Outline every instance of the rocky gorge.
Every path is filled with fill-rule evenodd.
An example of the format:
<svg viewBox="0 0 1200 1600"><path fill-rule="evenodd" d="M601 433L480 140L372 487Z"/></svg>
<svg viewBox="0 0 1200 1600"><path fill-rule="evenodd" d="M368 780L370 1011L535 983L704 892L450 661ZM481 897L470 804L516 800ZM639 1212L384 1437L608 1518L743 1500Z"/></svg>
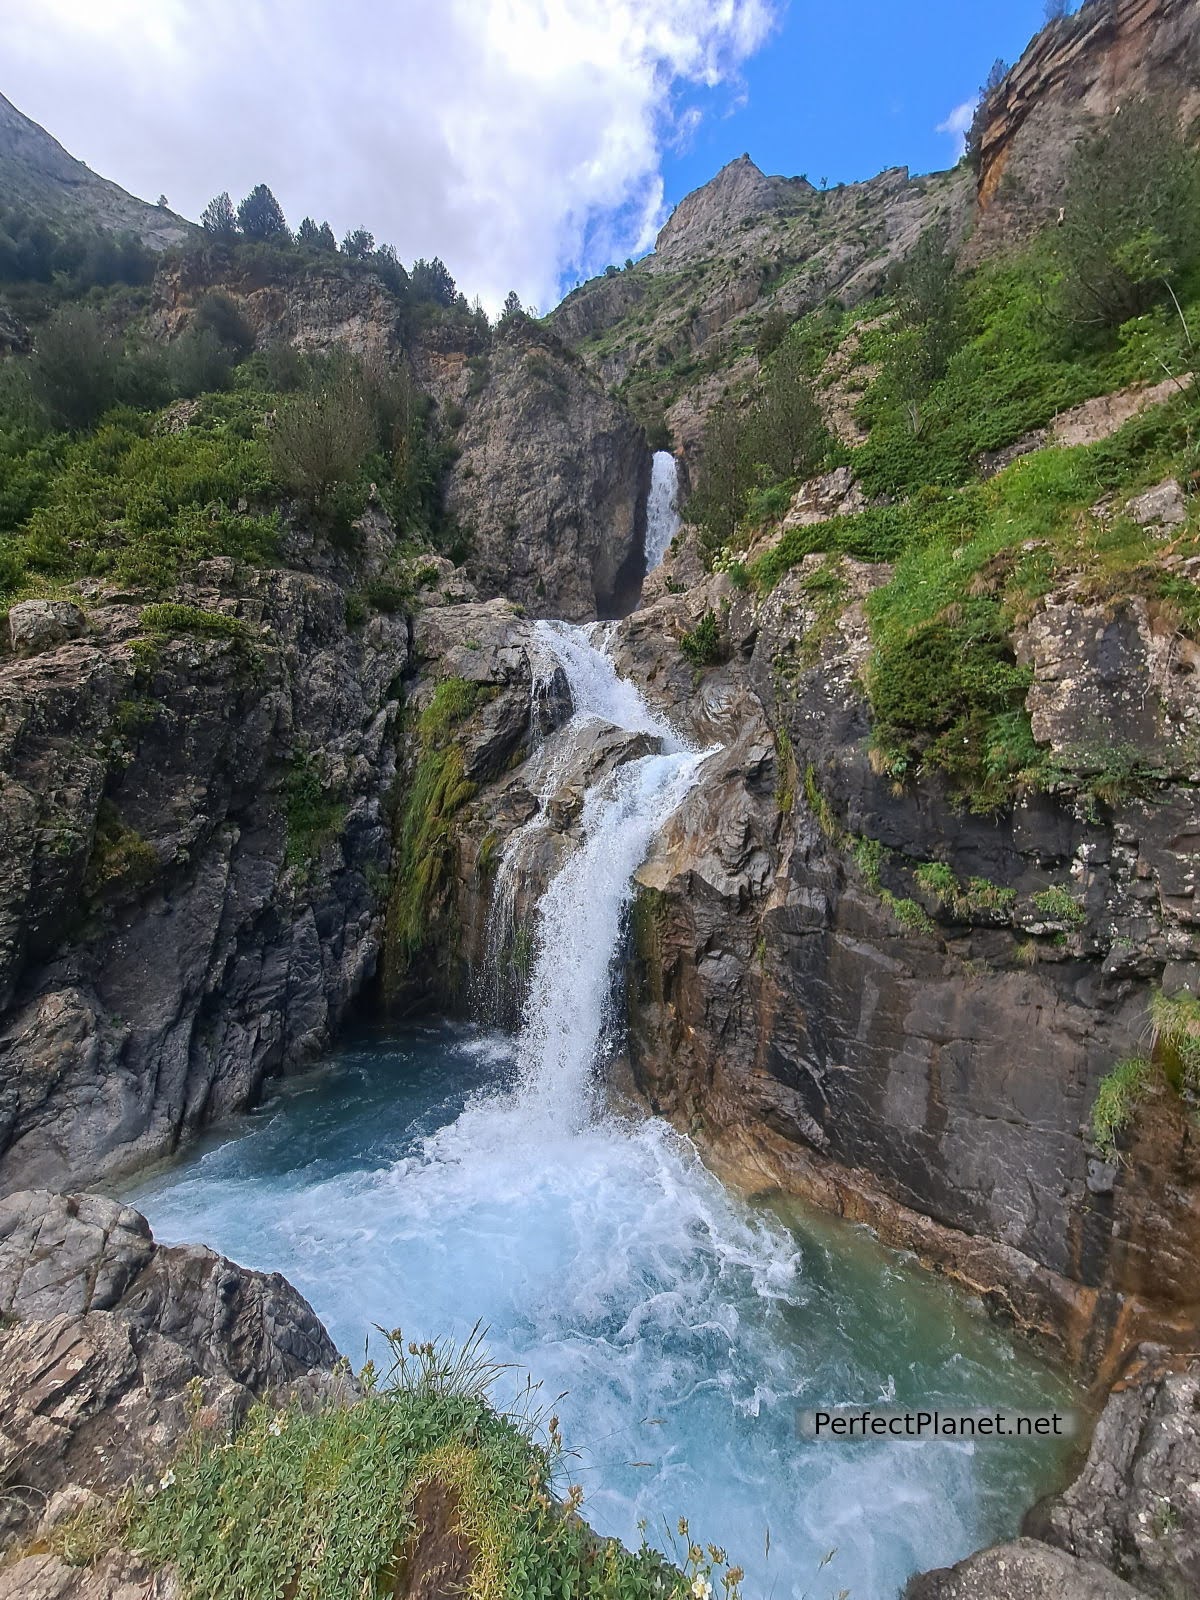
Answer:
<svg viewBox="0 0 1200 1600"><path fill-rule="evenodd" d="M880 597L904 577L905 552L811 541L909 502L863 485L858 458L805 479L727 551L684 524L660 567L644 575L653 423L667 426L682 484L704 484L704 423L767 366L755 336L774 313L796 322L835 294L851 316L933 227L965 245L964 267L1015 243L1020 181L1053 217L1071 134L1164 71L1185 121L1196 91L1197 8L1167 0L1096 1L1048 28L982 107L980 174L887 175L828 197L740 161L679 207L647 261L571 294L545 325L522 318L490 340L458 325L413 327L385 282L329 267L274 281L217 253L163 264L146 314L157 339L178 339L212 292L228 298L261 348L352 352L411 373L448 441L440 493L449 531L440 548L416 548L377 486L336 539L290 500L277 560L199 559L168 592L93 575L9 603L0 672L0 1446L4 1509L0 1595L176 1594L177 1577L106 1549L72 1565L60 1531L132 1478L162 1478L198 1404L215 1437L256 1403L338 1408L356 1394L313 1310L294 1289L200 1248L155 1244L141 1216L90 1191L172 1156L312 1062L367 1008L521 1019L547 888L588 838L588 796L661 748L661 732L604 718L587 740L553 743L582 705L544 621L607 622L593 637L658 720L708 759L641 859L618 963L629 1084L646 1109L674 1123L736 1191L787 1195L860 1225L954 1283L1088 1384L1098 1417L1073 1485L1030 1510L1023 1537L911 1581L913 1600L1042 1595L1177 1600L1200 1589L1199 1180L1191 1004L1200 993L1197 644L1177 609L1144 582L1098 589L1083 561L1056 569L1013 620L1010 660L1044 780L975 808L951 768L880 746ZM1006 515L1038 493L1055 452L1149 439L1127 476L1071 502L1072 529L1138 529L1140 561L1194 587L1193 481L1150 437L1157 417L1187 415L1189 374L1123 384L1004 438L977 474ZM835 337L818 392L832 431L857 433L871 329L855 324ZM452 1593L472 1561L446 1537L444 1499L429 1507L397 1593ZM987 599L1055 537L1048 527L985 554L952 606ZM1142 1062L1136 1107L1105 1128L1094 1113L1115 1068ZM970 567L971 536L955 527L946 565ZM155 427L186 434L204 423L174 407Z"/></svg>

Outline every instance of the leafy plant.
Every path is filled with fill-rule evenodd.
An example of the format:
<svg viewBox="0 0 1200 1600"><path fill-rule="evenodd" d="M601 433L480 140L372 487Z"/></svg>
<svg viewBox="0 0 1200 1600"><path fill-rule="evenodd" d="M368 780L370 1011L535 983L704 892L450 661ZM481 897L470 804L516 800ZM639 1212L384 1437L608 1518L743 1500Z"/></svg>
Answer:
<svg viewBox="0 0 1200 1600"><path fill-rule="evenodd" d="M713 665L722 658L723 646L719 622L711 607L704 614L693 629L684 632L680 639L680 648L685 657L698 669Z"/></svg>
<svg viewBox="0 0 1200 1600"><path fill-rule="evenodd" d="M1031 897L1033 905L1046 920L1070 927L1081 927L1086 921L1086 911L1065 886L1051 885L1045 889L1034 893Z"/></svg>

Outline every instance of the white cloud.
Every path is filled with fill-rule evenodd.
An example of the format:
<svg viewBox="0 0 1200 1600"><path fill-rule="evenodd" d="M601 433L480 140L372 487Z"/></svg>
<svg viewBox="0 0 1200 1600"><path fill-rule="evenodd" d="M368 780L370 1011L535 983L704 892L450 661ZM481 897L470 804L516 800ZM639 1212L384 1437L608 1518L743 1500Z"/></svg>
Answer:
<svg viewBox="0 0 1200 1600"><path fill-rule="evenodd" d="M737 86L740 65L768 38L780 0L104 0L42 0L0 16L3 92L96 170L148 198L165 192L174 208L195 218L213 193L228 188L236 200L258 181L270 183L294 224L305 212L330 220L338 233L363 223L404 257L441 254L466 290L495 307L510 287L544 307L553 303L563 274L595 270L647 247L662 216L661 151L696 129L685 86Z"/></svg>
<svg viewBox="0 0 1200 1600"><path fill-rule="evenodd" d="M966 136L970 129L978 102L977 98L973 98L955 107L944 121L936 126L935 132L950 136L954 141L956 161L963 155L966 143Z"/></svg>

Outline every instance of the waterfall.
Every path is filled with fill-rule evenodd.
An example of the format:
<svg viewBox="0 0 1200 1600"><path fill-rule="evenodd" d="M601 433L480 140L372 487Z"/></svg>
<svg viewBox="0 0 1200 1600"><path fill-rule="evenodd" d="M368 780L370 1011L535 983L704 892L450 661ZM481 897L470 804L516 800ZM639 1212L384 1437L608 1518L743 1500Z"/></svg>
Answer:
<svg viewBox="0 0 1200 1600"><path fill-rule="evenodd" d="M647 574L659 566L680 526L680 517L678 507L678 472L676 459L670 451L658 451L653 456L651 484L647 506L646 553L645 569Z"/></svg>
<svg viewBox="0 0 1200 1600"><path fill-rule="evenodd" d="M539 644L565 671L575 713L558 738L569 743L594 740L596 722L657 739L661 751L626 762L586 795L581 821L582 843L551 881L539 905L534 964L516 1052L521 1081L530 1111L561 1126L576 1126L589 1112L593 1071L612 1032L611 994L621 928L633 894L633 876L655 836L691 786L706 755L684 744L665 721L653 714L632 682L621 678L596 641L607 642L605 633L560 623L540 623Z"/></svg>
<svg viewBox="0 0 1200 1600"><path fill-rule="evenodd" d="M410 1338L465 1337L482 1320L492 1358L531 1372L585 1454L570 1472L588 1491L583 1511L600 1534L671 1548L670 1530L681 1513L747 1568L747 1593L791 1600L843 1590L857 1597L896 1595L912 1572L950 1564L980 1545L1015 1532L1022 1507L1051 1488L1056 1456L1039 1441L986 1448L884 1439L814 1449L795 1438L796 1407L880 1400L956 1410L993 1402L1041 1410L1063 1399L1031 1360L895 1257L884 1257L860 1234L737 1201L703 1167L690 1143L658 1119L593 1114L593 1079L616 1030L611 981L637 865L705 761L656 716L606 656L607 630L538 624L535 699L560 671L569 681L574 715L539 743L524 781L542 807L520 833L529 841L566 790L585 788L575 847L552 876L535 915L531 985L519 1037L423 1019L392 1034L347 1041L326 1077L296 1084L215 1146L206 1140L177 1165L142 1177L129 1193L164 1242L200 1238L251 1266L284 1272L312 1302L344 1352L355 1357L375 1327L402 1327ZM509 917L530 860L514 836L495 890ZM518 1389L498 1401L528 1410L529 1394Z"/></svg>

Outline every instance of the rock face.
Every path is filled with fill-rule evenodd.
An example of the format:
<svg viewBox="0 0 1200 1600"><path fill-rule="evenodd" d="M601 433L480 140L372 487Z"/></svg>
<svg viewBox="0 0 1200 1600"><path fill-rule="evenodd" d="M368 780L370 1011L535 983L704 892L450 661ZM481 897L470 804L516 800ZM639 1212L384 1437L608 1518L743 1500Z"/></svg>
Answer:
<svg viewBox="0 0 1200 1600"><path fill-rule="evenodd" d="M336 1350L307 1302L279 1276L248 1271L200 1246L157 1246L143 1217L128 1208L95 1196L22 1192L0 1201L0 1312L9 1323L0 1337L3 1353L0 1404L0 1550L105 1494L158 1476L192 1425L226 1428L240 1418L255 1398L300 1393L334 1399ZM6 1594L30 1593L14 1583L20 1567L5 1570Z"/></svg>
<svg viewBox="0 0 1200 1600"><path fill-rule="evenodd" d="M923 1574L909 1584L905 1600L1136 1600L1184 1600L1200 1591L1200 1370L1194 1362L1181 1371L1164 1364L1165 1351L1147 1347L1110 1397L1097 1424L1083 1471L1065 1492L1040 1504L1025 1518L1024 1538L987 1549L951 1568Z"/></svg>
<svg viewBox="0 0 1200 1600"><path fill-rule="evenodd" d="M693 468L707 414L757 373L755 343L768 318L796 319L833 297L852 305L877 292L891 264L905 257L931 223L943 226L950 242L960 239L971 216L974 186L966 169L914 179L906 169L891 169L864 183L818 192L803 178L768 177L743 156L681 202L659 236L655 251L631 268L592 280L568 295L550 317L551 326L609 386L627 381L621 392L640 419L658 428L663 422Z"/></svg>
<svg viewBox="0 0 1200 1600"><path fill-rule="evenodd" d="M308 262L291 277L245 261L216 245L174 257L156 274L149 323L156 336L170 340L183 330L203 297L216 289L230 297L262 347L281 341L308 353L324 353L337 348L390 361L400 351L399 303L379 277L336 265Z"/></svg>
<svg viewBox="0 0 1200 1600"><path fill-rule="evenodd" d="M870 714L859 679L869 650L862 600L890 569L842 561L846 603L832 624L806 586L816 556L794 568L760 604L719 575L657 600L622 624L621 664L676 721L730 747L674 818L643 870L631 1000L633 1064L652 1105L703 1136L726 1171L752 1189L781 1185L862 1222L973 1288L1007 1317L1047 1337L1085 1366L1100 1368L1140 1336L1183 1337L1198 1308L1187 1264L1199 1251L1196 1144L1187 1107L1170 1091L1152 1094L1120 1169L1107 1168L1090 1140L1090 1112L1100 1081L1117 1060L1145 1050L1147 979L1163 973L1178 988L1194 983L1200 949L1194 885L1200 818L1190 773L1156 789L1153 802L1116 803L1107 826L1038 796L998 820L960 814L929 780L896 793L865 756ZM1137 625L1108 635L1093 622L1078 632L1090 641L1066 674L1036 652L1031 707L1054 706L1054 736L1082 740L1090 705L1106 718L1109 742L1131 747L1196 714L1194 679L1171 679L1171 705L1155 720L1152 653ZM696 680L677 643L708 609L721 618L727 661ZM915 874L930 861L948 866L962 891L946 900L923 889ZM1034 899L1052 885L1069 885L1066 909ZM1046 649L1060 627L1046 610Z"/></svg>
<svg viewBox="0 0 1200 1600"><path fill-rule="evenodd" d="M0 184L7 202L23 204L28 210L80 227L99 227L113 233L132 233L152 249L160 250L181 242L197 231L194 225L165 208L149 204L127 193L117 185L96 175L83 163L70 156L54 138L0 95Z"/></svg>
<svg viewBox="0 0 1200 1600"><path fill-rule="evenodd" d="M0 662L0 1190L87 1182L171 1151L209 1120L252 1102L265 1076L310 1058L374 970L381 937L382 888L390 852L390 822L384 802L395 775L399 680L409 661L405 618L380 614L348 629L344 590L336 581L294 572L238 573L219 560L206 564L179 597L194 607L173 635L148 631L137 605L97 587L88 595L88 635Z"/></svg>
<svg viewBox="0 0 1200 1600"><path fill-rule="evenodd" d="M1181 126L1190 125L1200 108L1200 17L1192 0L1090 0L1073 15L1050 23L1034 38L1022 58L983 104L980 121L979 223L968 251L972 260L1033 233L1062 205L1066 167L1075 142L1130 100L1151 95L1177 110Z"/></svg>
<svg viewBox="0 0 1200 1600"><path fill-rule="evenodd" d="M532 614L578 620L622 614L632 606L640 589L651 456L640 428L553 337L523 320L495 343L477 377L478 393L462 392L464 418L456 436L458 454L446 484L446 506L468 540L468 569L483 594L503 593L525 605Z"/></svg>

